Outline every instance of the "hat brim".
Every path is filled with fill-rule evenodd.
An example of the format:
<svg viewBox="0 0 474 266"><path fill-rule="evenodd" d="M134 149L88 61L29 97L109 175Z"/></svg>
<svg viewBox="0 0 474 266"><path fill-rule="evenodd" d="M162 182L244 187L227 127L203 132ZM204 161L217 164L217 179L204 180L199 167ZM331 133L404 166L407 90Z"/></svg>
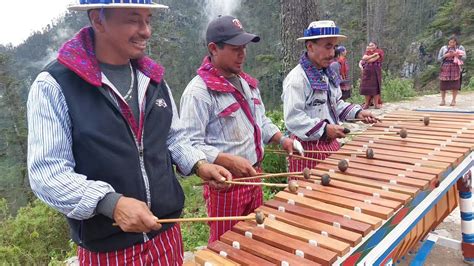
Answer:
<svg viewBox="0 0 474 266"><path fill-rule="evenodd" d="M240 46L241 45L245 45L251 42L252 42L256 43L260 41L260 37L256 35L244 32L228 40L222 42L224 43L232 45L236 45Z"/></svg>
<svg viewBox="0 0 474 266"><path fill-rule="evenodd" d="M73 11L85 11L94 9L109 8L137 8L158 9L166 9L170 8L168 6L154 3L150 4L135 4L131 3L127 4L111 3L113 4L90 4L76 5L72 5L68 7L68 10Z"/></svg>
<svg viewBox="0 0 474 266"><path fill-rule="evenodd" d="M347 39L347 36L343 35L318 35L320 36L315 36L301 37L296 40L301 41L303 41L316 39L329 38L337 38L337 43L341 42Z"/></svg>

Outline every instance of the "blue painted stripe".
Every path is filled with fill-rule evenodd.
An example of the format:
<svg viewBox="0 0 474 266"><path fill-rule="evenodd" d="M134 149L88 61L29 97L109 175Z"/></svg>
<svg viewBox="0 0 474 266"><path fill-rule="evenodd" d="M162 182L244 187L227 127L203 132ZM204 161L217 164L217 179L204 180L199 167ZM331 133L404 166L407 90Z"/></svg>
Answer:
<svg viewBox="0 0 474 266"><path fill-rule="evenodd" d="M446 193L449 189L456 184L457 180L463 176L470 168L474 166L474 161L472 161L467 164L467 166L462 169L456 178L454 178L451 182L443 191L433 202L430 207L424 210L418 218L414 220L414 222L409 226L404 231L385 251L382 255L375 259L375 264L378 265L382 263L393 250L401 241L406 235L409 231L410 232L413 228L439 201ZM465 160L469 158L467 157L466 156Z"/></svg>
<svg viewBox="0 0 474 266"><path fill-rule="evenodd" d="M459 192L459 194L460 198L464 199L468 199L472 198L472 193L470 192Z"/></svg>
<svg viewBox="0 0 474 266"><path fill-rule="evenodd" d="M435 242L430 240L427 240L422 246L419 250L414 259L411 261L410 266L419 266L424 265L424 263L431 251L434 246Z"/></svg>
<svg viewBox="0 0 474 266"><path fill-rule="evenodd" d="M474 220L474 213L472 212L461 212L461 219L465 221L470 221Z"/></svg>
<svg viewBox="0 0 474 266"><path fill-rule="evenodd" d="M310 28L305 30L304 33L304 37L320 36L325 35L338 35L340 31L341 30L337 27L322 27L320 28Z"/></svg>
<svg viewBox="0 0 474 266"><path fill-rule="evenodd" d="M474 234L466 234L462 233L462 236L463 242L468 243L472 243L470 244L474 243Z"/></svg>

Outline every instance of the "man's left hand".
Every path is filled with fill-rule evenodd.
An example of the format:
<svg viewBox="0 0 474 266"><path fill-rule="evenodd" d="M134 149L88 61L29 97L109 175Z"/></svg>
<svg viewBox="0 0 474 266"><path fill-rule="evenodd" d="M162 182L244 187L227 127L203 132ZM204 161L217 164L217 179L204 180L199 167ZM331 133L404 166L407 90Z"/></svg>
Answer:
<svg viewBox="0 0 474 266"><path fill-rule="evenodd" d="M363 110L359 112L357 116L357 119L359 119L363 122L367 124L377 123L378 119L373 115L373 113L367 110Z"/></svg>
<svg viewBox="0 0 474 266"><path fill-rule="evenodd" d="M209 185L214 187L218 189L224 188L229 186L223 182L227 180L230 181L232 180L232 175L228 170L223 167L219 165L208 163L204 163L206 164L201 165L198 170L196 174L204 181L209 183Z"/></svg>

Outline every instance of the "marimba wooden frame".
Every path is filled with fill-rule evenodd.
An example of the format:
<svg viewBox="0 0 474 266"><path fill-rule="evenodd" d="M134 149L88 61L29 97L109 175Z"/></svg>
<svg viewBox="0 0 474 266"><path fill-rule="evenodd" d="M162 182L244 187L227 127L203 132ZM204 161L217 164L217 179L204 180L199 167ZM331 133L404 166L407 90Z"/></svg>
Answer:
<svg viewBox="0 0 474 266"><path fill-rule="evenodd" d="M456 188L456 182L465 174L470 170L474 171L474 152L471 152L440 184L440 185L428 194L391 232L383 238L381 242L377 245L361 260L356 265L389 265L395 255L396 249L417 225L436 205L441 199L447 195L449 191ZM341 263L346 259L341 257L341 261L335 263Z"/></svg>

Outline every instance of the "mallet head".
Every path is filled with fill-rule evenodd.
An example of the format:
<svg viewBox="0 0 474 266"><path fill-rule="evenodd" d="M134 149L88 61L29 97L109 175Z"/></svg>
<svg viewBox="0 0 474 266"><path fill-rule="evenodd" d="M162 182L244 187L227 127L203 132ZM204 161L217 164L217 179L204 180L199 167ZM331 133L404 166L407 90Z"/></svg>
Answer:
<svg viewBox="0 0 474 266"><path fill-rule="evenodd" d="M349 165L347 160L343 159L339 161L338 164L338 168L341 172L345 172L348 169Z"/></svg>
<svg viewBox="0 0 474 266"><path fill-rule="evenodd" d="M298 189L298 184L296 180L290 180L288 184L288 186L289 190L293 193L296 193Z"/></svg>
<svg viewBox="0 0 474 266"><path fill-rule="evenodd" d="M321 184L324 186L328 186L330 183L331 179L329 174L323 174L321 177Z"/></svg>
<svg viewBox="0 0 474 266"><path fill-rule="evenodd" d="M304 167L303 173L304 179L308 180L309 178L310 180L311 173L310 169L306 167L305 169Z"/></svg>
<svg viewBox="0 0 474 266"><path fill-rule="evenodd" d="M374 157L374 152L372 148L368 148L366 151L366 157L369 159L373 159Z"/></svg>

